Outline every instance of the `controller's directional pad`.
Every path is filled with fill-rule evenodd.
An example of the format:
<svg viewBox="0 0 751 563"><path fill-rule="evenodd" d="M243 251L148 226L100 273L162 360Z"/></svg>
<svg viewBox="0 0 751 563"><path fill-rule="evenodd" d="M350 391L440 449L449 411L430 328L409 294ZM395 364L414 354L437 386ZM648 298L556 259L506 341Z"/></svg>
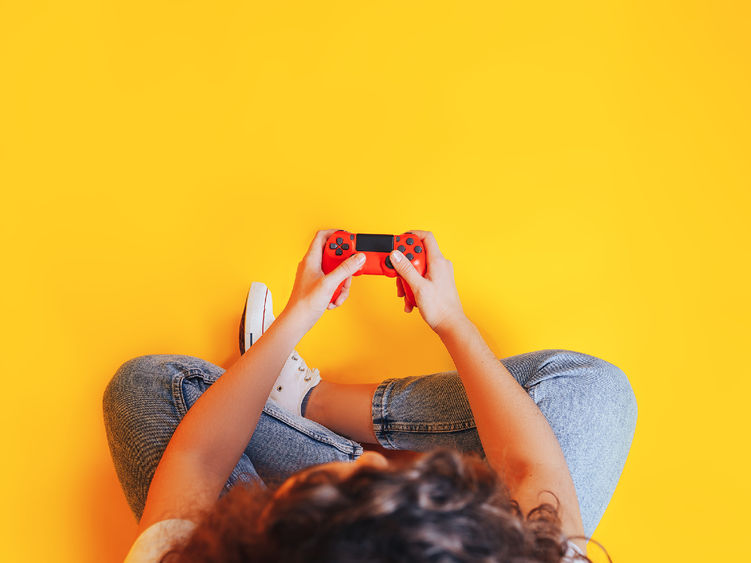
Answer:
<svg viewBox="0 0 751 563"><path fill-rule="evenodd" d="M335 242L329 244L329 247L331 250L335 250L335 255L339 256L343 255L343 251L351 249L349 243L345 243L343 237L337 237ZM353 240L354 236L350 234L350 240Z"/></svg>

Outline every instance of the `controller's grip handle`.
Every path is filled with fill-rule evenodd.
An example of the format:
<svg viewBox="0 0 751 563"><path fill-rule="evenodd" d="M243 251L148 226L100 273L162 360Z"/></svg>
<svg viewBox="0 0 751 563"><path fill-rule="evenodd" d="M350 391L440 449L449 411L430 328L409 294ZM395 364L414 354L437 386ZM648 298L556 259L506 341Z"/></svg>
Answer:
<svg viewBox="0 0 751 563"><path fill-rule="evenodd" d="M417 307L417 300L415 299L415 295L412 291L412 289L404 278L399 275L398 274L396 278L397 282L397 290L400 286L404 295L404 302L413 307Z"/></svg>
<svg viewBox="0 0 751 563"><path fill-rule="evenodd" d="M343 289L346 279L345 280L341 282L337 288L332 296L330 303L334 303L341 293Z"/></svg>
<svg viewBox="0 0 751 563"><path fill-rule="evenodd" d="M399 276L403 290L404 290L405 298L406 303L414 307L416 306L416 301L412 290L407 281L403 277Z"/></svg>

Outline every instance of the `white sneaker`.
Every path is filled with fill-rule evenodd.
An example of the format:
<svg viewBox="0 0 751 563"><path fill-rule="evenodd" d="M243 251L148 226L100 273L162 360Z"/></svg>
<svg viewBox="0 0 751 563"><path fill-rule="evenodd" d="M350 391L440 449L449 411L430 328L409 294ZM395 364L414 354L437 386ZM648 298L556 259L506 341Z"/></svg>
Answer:
<svg viewBox="0 0 751 563"><path fill-rule="evenodd" d="M321 381L319 369L310 369L294 349L287 359L271 391L269 397L287 410L301 416L301 403L308 391ZM240 325L240 332L239 336L241 353L245 353L266 331L274 321L272 297L270 292L266 285L260 282L252 282L247 298Z"/></svg>
<svg viewBox="0 0 751 563"><path fill-rule="evenodd" d="M302 402L307 392L321 381L319 370L310 368L296 351L293 351L288 358L270 393L269 397L285 409L302 417L301 406Z"/></svg>

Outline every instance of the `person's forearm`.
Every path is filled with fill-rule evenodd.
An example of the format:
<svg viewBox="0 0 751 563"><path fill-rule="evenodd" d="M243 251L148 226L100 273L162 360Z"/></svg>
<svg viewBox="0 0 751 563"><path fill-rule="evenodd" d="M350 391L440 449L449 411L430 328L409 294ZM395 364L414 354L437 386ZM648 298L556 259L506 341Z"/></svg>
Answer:
<svg viewBox="0 0 751 563"><path fill-rule="evenodd" d="M463 383L481 442L489 463L503 478L508 487L513 490L533 469L545 466L558 468L567 472L566 462L557 440L546 419L534 402L489 348L473 323L465 316L438 334L452 358Z"/></svg>
<svg viewBox="0 0 751 563"><path fill-rule="evenodd" d="M188 456L209 475L213 475L223 485L240 458L251 438L273 385L290 353L312 325L303 312L285 310L257 342L201 395L179 424L165 452L164 459Z"/></svg>

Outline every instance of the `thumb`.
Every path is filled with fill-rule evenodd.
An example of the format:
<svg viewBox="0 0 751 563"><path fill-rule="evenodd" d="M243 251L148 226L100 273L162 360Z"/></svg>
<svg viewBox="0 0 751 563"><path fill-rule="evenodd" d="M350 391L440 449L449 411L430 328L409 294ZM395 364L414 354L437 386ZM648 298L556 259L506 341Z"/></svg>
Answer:
<svg viewBox="0 0 751 563"><path fill-rule="evenodd" d="M397 272L409 285L412 289L416 289L422 283L423 279L411 262L407 260L405 256L399 250L394 250L390 255L391 262Z"/></svg>
<svg viewBox="0 0 751 563"><path fill-rule="evenodd" d="M326 276L327 283L329 283L333 291L339 284L362 268L365 262L365 256L362 252L351 256Z"/></svg>

